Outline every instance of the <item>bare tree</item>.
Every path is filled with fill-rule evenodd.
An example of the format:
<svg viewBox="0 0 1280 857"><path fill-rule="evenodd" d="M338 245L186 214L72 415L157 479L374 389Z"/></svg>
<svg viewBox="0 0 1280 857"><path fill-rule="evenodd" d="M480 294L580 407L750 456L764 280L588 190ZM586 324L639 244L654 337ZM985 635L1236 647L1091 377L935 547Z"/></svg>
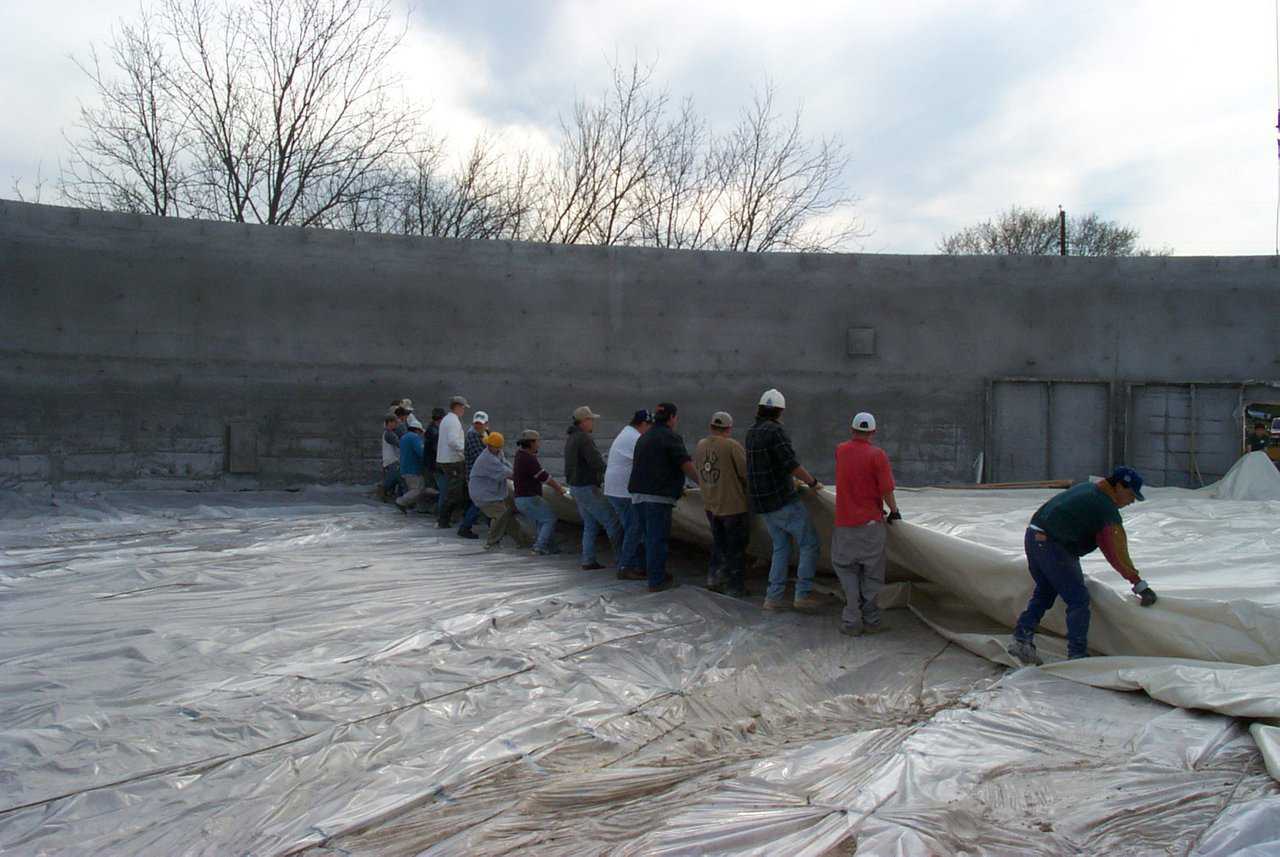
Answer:
<svg viewBox="0 0 1280 857"><path fill-rule="evenodd" d="M941 252L954 255L1057 255L1060 251L1060 227L1058 213L1014 206L999 216L944 236L938 245ZM1081 217L1068 217L1066 225L1068 251L1069 255L1094 256L1167 255L1173 251L1168 248L1157 250L1138 247L1139 230L1111 221L1105 221L1094 212Z"/></svg>
<svg viewBox="0 0 1280 857"><path fill-rule="evenodd" d="M390 0L155 0L136 23L118 28L106 59L81 66L96 86L97 103L84 109L61 182L67 196L80 204L163 215L192 215L227 220L470 238L519 238L561 243L627 244L748 251L836 249L858 232L839 184L847 161L837 140L810 140L801 133L801 112L785 122L776 113L772 88L760 93L730 134L715 137L688 99L674 106L667 93L653 87L651 65L611 66L611 83L597 99L578 99L562 123L559 150L551 162L535 169L527 157L482 136L456 166L446 164L442 143L420 133L418 112L397 96L397 79L386 70L404 32L393 22Z"/></svg>
<svg viewBox="0 0 1280 857"><path fill-rule="evenodd" d="M1139 234L1138 230L1112 221L1104 221L1094 212L1079 218L1067 217L1068 251L1070 255L1087 256L1112 256L1147 255L1153 252L1138 247Z"/></svg>
<svg viewBox="0 0 1280 857"><path fill-rule="evenodd" d="M191 109L179 92L162 40L155 36L148 15L136 25L120 25L107 42L109 63L115 74L106 72L95 48L87 65L76 63L91 80L98 103L80 107L77 136L68 138L70 153L59 182L62 193L70 200L85 207L118 210L164 216L181 214L190 184Z"/></svg>
<svg viewBox="0 0 1280 857"><path fill-rule="evenodd" d="M638 188L638 214L635 241L645 245L672 248L701 249L717 246L723 226L718 207L726 189L718 179L722 172L716 158L718 153L710 144L705 123L694 110L692 102L685 100L678 115L664 135L655 170Z"/></svg>
<svg viewBox="0 0 1280 857"><path fill-rule="evenodd" d="M547 242L609 244L628 243L646 214L641 189L653 179L672 127L663 121L668 101L667 93L650 91L651 70L634 62L627 72L613 66L611 88L596 102L577 100L571 118L561 120L560 154L547 171L542 187L543 201L532 237Z"/></svg>
<svg viewBox="0 0 1280 857"><path fill-rule="evenodd" d="M140 24L123 27L110 46L114 74L105 73L96 56L89 73L101 103L82 112L81 136L71 142L75 153L64 184L72 197L110 207L170 215L183 211L220 219L278 224L323 225L340 209L358 210L361 198L386 192L394 178L392 163L410 152L419 114L397 97L398 80L386 70L403 32L395 27L389 0L160 0L158 7L142 12Z"/></svg>
<svg viewBox="0 0 1280 857"><path fill-rule="evenodd" d="M773 87L767 85L755 98L734 129L723 139L718 160L723 191L724 228L720 243L723 249L747 252L764 252L772 250L833 251L862 233L857 219L841 215L840 211L855 202L841 191L841 179L848 162L840 143L834 139L809 140L802 134L800 109L787 122L776 111ZM826 229L816 222L824 218L836 218Z"/></svg>
<svg viewBox="0 0 1280 857"><path fill-rule="evenodd" d="M41 203L47 181L43 175L43 164L39 163L36 168L35 176L31 183L30 191L25 190L26 182L22 176L14 176L11 183L11 191L13 198L21 202Z"/></svg>
<svg viewBox="0 0 1280 857"><path fill-rule="evenodd" d="M438 146L414 158L405 173L400 176L393 203L396 208L397 231L410 234L473 239L516 239L524 237L534 202L535 177L528 158L523 152L505 156L493 139L480 137L453 171L444 167L443 148Z"/></svg>

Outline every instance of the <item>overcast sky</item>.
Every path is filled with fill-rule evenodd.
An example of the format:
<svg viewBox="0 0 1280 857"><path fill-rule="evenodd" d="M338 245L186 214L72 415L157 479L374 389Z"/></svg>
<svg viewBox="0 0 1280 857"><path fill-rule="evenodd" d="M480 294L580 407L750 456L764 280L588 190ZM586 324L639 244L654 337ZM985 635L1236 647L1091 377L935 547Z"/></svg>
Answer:
<svg viewBox="0 0 1280 857"><path fill-rule="evenodd" d="M657 61L656 79L675 96L691 96L715 128L730 125L756 87L771 79L788 109L802 104L808 134L839 136L852 157L845 181L870 232L857 249L873 252L932 252L942 234L1017 205L1097 213L1139 228L1145 245L1171 246L1180 255L1273 253L1278 186L1275 4L1270 0L1128 2L1067 0L769 2L693 0L638 2L471 2L420 0L413 4L401 59L413 95L430 104L431 124L457 142L486 129L534 146L545 145L575 97L600 91L612 56ZM84 57L118 19L136 14L137 0L0 0L0 195L11 196L12 180L55 179L65 147L61 136L89 91L70 55Z"/></svg>

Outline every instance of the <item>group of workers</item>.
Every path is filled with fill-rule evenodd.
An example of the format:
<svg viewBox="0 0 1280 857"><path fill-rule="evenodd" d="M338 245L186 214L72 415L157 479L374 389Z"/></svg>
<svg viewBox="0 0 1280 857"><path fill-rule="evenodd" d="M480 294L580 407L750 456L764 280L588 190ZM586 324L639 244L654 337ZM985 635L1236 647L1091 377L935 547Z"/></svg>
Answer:
<svg viewBox="0 0 1280 857"><path fill-rule="evenodd" d="M565 485L554 479L538 459L542 436L530 428L519 433L513 460L507 461L505 435L490 429L488 414L477 410L466 430L462 419L471 406L463 396L453 396L447 408L434 408L425 427L408 398L394 401L386 415L382 438L383 494L403 512L427 500L427 479L434 480L437 527L450 529L455 512L461 515L457 536L478 540L473 528L484 517L490 522L484 548L495 549L506 535L540 555L560 553L555 537L556 512L543 496L544 485L574 501L583 523L580 558L583 571L601 570L596 544L602 532L615 550L618 579L645 581L651 593L677 585L666 569L673 510L690 482L700 488L713 544L707 585L715 591L739 597L747 595L744 581L750 514L762 518L773 545L763 609L814 611L824 606L813 590L820 550L819 536L798 489L818 490L821 484L799 461L783 424L786 402L782 392L771 388L760 397L754 423L739 443L731 414L717 411L691 456L677 430L681 416L674 402L637 410L603 456L593 437L598 414L586 405L574 410L564 446ZM1086 655L1090 608L1079 558L1100 547L1114 568L1130 582L1143 607L1157 600L1129 557L1119 509L1143 497L1141 475L1123 465L1101 482L1079 484L1050 499L1033 516L1024 541L1034 592L1015 629L1008 652L1023 663L1039 663L1033 636L1041 618L1059 596L1066 604L1069 658ZM835 449L836 496L830 560L847 596L840 631L851 636L876 633L885 627L876 597L885 584L887 527L901 519L888 455L873 443L877 430L875 416L861 411L852 419L849 438ZM793 599L788 606L785 596L793 542L800 555ZM516 523L517 514L531 521L536 534L532 541Z"/></svg>

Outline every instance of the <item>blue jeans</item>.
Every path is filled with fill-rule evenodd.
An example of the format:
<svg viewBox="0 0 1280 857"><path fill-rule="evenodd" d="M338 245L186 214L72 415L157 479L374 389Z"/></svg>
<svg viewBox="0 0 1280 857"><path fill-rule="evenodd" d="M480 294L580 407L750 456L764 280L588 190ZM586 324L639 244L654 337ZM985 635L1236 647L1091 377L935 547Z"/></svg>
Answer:
<svg viewBox="0 0 1280 857"><path fill-rule="evenodd" d="M571 486L571 492L583 521L581 564L586 565L597 563L596 540L599 531L604 530L616 551L620 546L622 539L622 528L611 506L598 486Z"/></svg>
<svg viewBox="0 0 1280 857"><path fill-rule="evenodd" d="M1069 553L1064 547L1044 534L1028 528L1023 542L1030 573L1035 583L1035 588L1026 608L1019 618L1013 634L1015 640L1028 643L1033 643L1035 630L1044 614L1060 595L1066 606L1068 657L1081 657L1087 655L1087 639L1091 616L1089 595L1078 558Z"/></svg>
<svg viewBox="0 0 1280 857"><path fill-rule="evenodd" d="M403 493L401 489L401 477L399 463L389 465L383 468L383 475L382 486L385 494L394 498Z"/></svg>
<svg viewBox="0 0 1280 857"><path fill-rule="evenodd" d="M470 502L464 514L459 527L459 531L469 531L474 524L478 522L481 518L486 517L477 505L473 502Z"/></svg>
<svg viewBox="0 0 1280 857"><path fill-rule="evenodd" d="M438 519L443 517L448 487L448 475L438 468L433 471L435 483L438 491L438 499L436 513Z"/></svg>
<svg viewBox="0 0 1280 857"><path fill-rule="evenodd" d="M804 507L797 497L780 509L762 515L772 542L772 556L766 598L772 601L784 600L791 550L789 538L795 538L799 551L799 562L795 592L797 598L805 596L811 591L821 547L818 535Z"/></svg>
<svg viewBox="0 0 1280 857"><path fill-rule="evenodd" d="M613 509L622 529L622 545L617 560L618 569L636 569L642 567L642 549L643 534L635 506L629 498L615 497L609 496L608 500Z"/></svg>
<svg viewBox="0 0 1280 857"><path fill-rule="evenodd" d="M646 566L649 586L661 585L667 576L665 567L674 506L670 504L651 502L642 502L633 504L643 532Z"/></svg>
<svg viewBox="0 0 1280 857"><path fill-rule="evenodd" d="M535 525L537 534L534 546L534 550L554 551L553 538L557 517L553 509L541 496L536 497L515 497L515 503L519 512L531 520Z"/></svg>

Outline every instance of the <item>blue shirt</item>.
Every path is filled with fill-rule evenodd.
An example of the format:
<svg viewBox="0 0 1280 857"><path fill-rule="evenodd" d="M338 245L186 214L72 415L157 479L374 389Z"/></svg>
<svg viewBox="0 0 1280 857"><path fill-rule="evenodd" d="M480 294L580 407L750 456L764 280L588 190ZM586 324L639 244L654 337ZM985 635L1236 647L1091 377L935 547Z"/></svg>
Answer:
<svg viewBox="0 0 1280 857"><path fill-rule="evenodd" d="M407 476L422 476L424 469L424 447L423 436L416 432L408 432L400 439L400 458L401 474Z"/></svg>

